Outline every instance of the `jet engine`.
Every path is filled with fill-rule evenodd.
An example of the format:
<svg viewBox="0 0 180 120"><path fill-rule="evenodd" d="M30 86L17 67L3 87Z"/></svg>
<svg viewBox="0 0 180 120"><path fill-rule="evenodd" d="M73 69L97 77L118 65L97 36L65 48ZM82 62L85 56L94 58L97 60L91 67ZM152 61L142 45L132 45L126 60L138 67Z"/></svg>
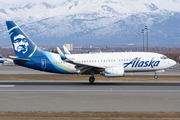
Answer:
<svg viewBox="0 0 180 120"><path fill-rule="evenodd" d="M123 77L124 75L124 68L122 67L107 67L109 68L105 68L104 72L103 72L106 78L107 77Z"/></svg>

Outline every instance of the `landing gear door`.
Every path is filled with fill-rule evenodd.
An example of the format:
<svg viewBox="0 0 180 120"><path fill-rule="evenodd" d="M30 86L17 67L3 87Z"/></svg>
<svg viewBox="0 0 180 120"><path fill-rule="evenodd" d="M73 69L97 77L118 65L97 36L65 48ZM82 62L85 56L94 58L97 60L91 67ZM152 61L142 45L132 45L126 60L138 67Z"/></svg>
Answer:
<svg viewBox="0 0 180 120"><path fill-rule="evenodd" d="M41 65L42 69L45 69L46 67L46 60L44 59L41 60Z"/></svg>

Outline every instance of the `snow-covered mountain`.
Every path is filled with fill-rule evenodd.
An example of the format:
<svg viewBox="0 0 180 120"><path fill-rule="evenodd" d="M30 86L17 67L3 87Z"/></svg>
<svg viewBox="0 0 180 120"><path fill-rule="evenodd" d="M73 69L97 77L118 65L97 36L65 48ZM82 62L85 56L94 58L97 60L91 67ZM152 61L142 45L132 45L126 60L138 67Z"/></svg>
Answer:
<svg viewBox="0 0 180 120"><path fill-rule="evenodd" d="M80 44L81 40L82 40L84 44L92 44L115 45L120 45L130 43L137 43L137 39L135 35L138 31L141 34L140 39L142 42L142 35L141 31L146 24L149 29L149 42L151 46L158 46L163 44L170 45L180 45L180 0L62 0L56 3L44 2L27 2L29 1L18 3L4 3L6 2L0 4L0 41L2 44L6 43L10 43L8 32L4 21L10 20L14 21L33 39L35 43L40 44L61 44L65 43L70 42L74 44Z"/></svg>

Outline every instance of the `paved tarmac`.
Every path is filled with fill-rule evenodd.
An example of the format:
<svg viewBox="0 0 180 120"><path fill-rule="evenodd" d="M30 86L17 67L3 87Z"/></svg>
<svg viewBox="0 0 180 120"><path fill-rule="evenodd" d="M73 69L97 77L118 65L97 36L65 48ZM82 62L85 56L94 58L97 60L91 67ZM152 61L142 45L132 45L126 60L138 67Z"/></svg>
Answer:
<svg viewBox="0 0 180 120"><path fill-rule="evenodd" d="M35 111L58 111L62 112L75 111L111 111L134 112L138 111L143 112L162 112L171 111L180 112L180 82L97 82L94 84L90 84L87 82L47 82L43 81L39 82L23 82L13 81L9 82L3 81L5 82L0 82L0 111L14 111L18 112Z"/></svg>
<svg viewBox="0 0 180 120"><path fill-rule="evenodd" d="M19 66L0 66L0 74L55 74L53 73L52 73L41 71L31 69ZM173 75L176 76L180 76L180 70L166 70L166 72L162 73L158 73L158 75L171 75L169 76ZM125 73L125 75L153 75L156 73L152 72L137 72L133 73L129 72L131 73Z"/></svg>
<svg viewBox="0 0 180 120"><path fill-rule="evenodd" d="M34 82L12 81L2 81L0 84L0 111L13 111L17 112L36 111L58 111L62 112L73 111L108 111L137 112L162 112L171 111L180 112L180 82L96 82L92 85L88 82L54 82L40 81ZM42 72L18 66L0 66L0 74L54 74L52 73ZM164 73L159 73L162 75L180 75L180 71L171 71L171 70ZM143 73L128 73L125 75L154 75L154 72L145 72Z"/></svg>
<svg viewBox="0 0 180 120"><path fill-rule="evenodd" d="M52 73L41 71L28 68L19 66L0 66L0 74L55 74L53 73Z"/></svg>

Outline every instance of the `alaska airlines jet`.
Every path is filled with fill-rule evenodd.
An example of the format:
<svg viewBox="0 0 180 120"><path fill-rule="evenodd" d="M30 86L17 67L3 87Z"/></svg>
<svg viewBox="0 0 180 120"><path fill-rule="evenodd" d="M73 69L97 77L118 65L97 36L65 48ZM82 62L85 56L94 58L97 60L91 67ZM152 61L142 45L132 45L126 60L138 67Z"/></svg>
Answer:
<svg viewBox="0 0 180 120"><path fill-rule="evenodd" d="M16 56L9 56L10 58L14 60L15 64L26 67L38 70L56 73L65 74L90 74L89 82L94 84L95 79L94 74L100 74L105 76L106 77L123 77L125 72L133 72L154 71L155 73L159 72L176 64L176 62L172 60L161 54L148 52L123 52L107 53L85 54L69 54L69 52L65 50L65 55L59 50L60 54L51 53L51 52L44 51L37 47L35 43L21 30L21 28L12 21L6 21L7 26L8 30L12 43ZM157 78L157 75L155 75L155 78Z"/></svg>
<svg viewBox="0 0 180 120"><path fill-rule="evenodd" d="M4 62L8 60L6 59L3 57L1 56L3 55L0 55L0 63L4 63Z"/></svg>
<svg viewBox="0 0 180 120"><path fill-rule="evenodd" d="M13 63L13 60L12 59L4 58L1 54L0 57L0 63Z"/></svg>

